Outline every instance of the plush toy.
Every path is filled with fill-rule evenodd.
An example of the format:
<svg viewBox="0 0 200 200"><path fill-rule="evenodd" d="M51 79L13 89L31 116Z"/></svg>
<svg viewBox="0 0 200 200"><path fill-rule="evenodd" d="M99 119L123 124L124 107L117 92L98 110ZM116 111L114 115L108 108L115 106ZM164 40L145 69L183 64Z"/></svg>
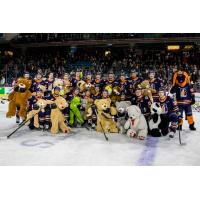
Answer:
<svg viewBox="0 0 200 200"><path fill-rule="evenodd" d="M156 93L156 90L151 88L150 89L150 84L148 80L144 80L143 82L138 85L138 87L141 87L142 88L142 92L143 96L148 96L152 103L153 103L153 100L152 93Z"/></svg>
<svg viewBox="0 0 200 200"><path fill-rule="evenodd" d="M88 99L85 98L83 99L81 99L81 105L82 109L84 112L83 111L83 116L84 120L87 120L88 118L89 115L90 117L90 111L92 104L93 106L94 100L91 98L86 98Z"/></svg>
<svg viewBox="0 0 200 200"><path fill-rule="evenodd" d="M121 100L121 94L120 90L121 90L119 86L115 86L114 88L113 86L112 92L111 96L110 94L111 101L115 103L116 102Z"/></svg>
<svg viewBox="0 0 200 200"><path fill-rule="evenodd" d="M56 98L54 106L52 103L51 109L52 107L51 112L51 117L50 115L52 125L51 129L51 133L54 134L58 133L58 132L60 128L63 133L69 133L71 129L65 124L65 118L62 112L62 110L64 110L67 106L68 108L68 104L64 98L60 96L61 97Z"/></svg>
<svg viewBox="0 0 200 200"><path fill-rule="evenodd" d="M111 106L111 99L109 98L105 99L99 99L95 100L94 104L96 105L97 111L97 123L96 130L99 132L104 132L102 131L113 133L118 133L118 130L116 122L115 122L113 117L117 114L116 108Z"/></svg>
<svg viewBox="0 0 200 200"><path fill-rule="evenodd" d="M163 135L163 136L167 135L167 132L164 132L163 129L165 126L166 120L162 114L162 109L159 103L156 102L151 105L151 118L149 122L149 134L154 137L159 137Z"/></svg>
<svg viewBox="0 0 200 200"><path fill-rule="evenodd" d="M64 87L64 83L62 79L55 79L53 84L53 88L58 87L60 88L60 95L64 95L65 93ZM52 91L52 94L54 94L54 88Z"/></svg>
<svg viewBox="0 0 200 200"><path fill-rule="evenodd" d="M80 90L80 96L83 97L85 96L85 92L88 90L93 94L95 94L95 87L90 83L87 84L85 81L81 80L82 81L78 81L77 86Z"/></svg>
<svg viewBox="0 0 200 200"><path fill-rule="evenodd" d="M19 108L19 112L18 113L19 117L20 117L24 120L26 117L27 111L26 111L28 99L30 98L32 94L31 93L29 90L29 89L31 86L31 80L28 80L24 78L20 78L18 79L13 91L8 95L9 104L8 109L8 111L6 115L7 118L10 118L16 115L16 111L17 107Z"/></svg>
<svg viewBox="0 0 200 200"><path fill-rule="evenodd" d="M146 137L148 132L147 123L144 116L141 112L140 108L138 106L132 105L131 106L127 108L128 116L129 117L124 126L124 127L127 131L127 135L130 137L137 137L141 140L144 140Z"/></svg>
<svg viewBox="0 0 200 200"><path fill-rule="evenodd" d="M82 97L86 96L85 95L86 89L86 82L82 80L80 81L78 81L77 86L78 87L80 91L79 95Z"/></svg>
<svg viewBox="0 0 200 200"><path fill-rule="evenodd" d="M117 126L119 130L119 133L122 134L123 132L123 134L127 131L124 128L125 123L126 121L127 109L130 105L131 107L131 102L129 101L119 101L121 102L116 102L117 116Z"/></svg>
<svg viewBox="0 0 200 200"><path fill-rule="evenodd" d="M74 123L75 117L76 117L78 123L83 124L84 122L84 120L82 116L81 115L80 110L81 102L81 98L77 96L73 97L73 98L70 103L70 118L69 123L71 126L75 124Z"/></svg>
<svg viewBox="0 0 200 200"><path fill-rule="evenodd" d="M46 116L45 115L45 109L47 105L47 104L51 104L54 102L52 101L51 101L43 99L39 99L33 107L33 110L29 111L31 112L28 112L26 120L28 120L32 118L33 118L33 124L30 123L30 121L25 124L29 125L30 130L31 129L38 128L40 127L40 117Z"/></svg>

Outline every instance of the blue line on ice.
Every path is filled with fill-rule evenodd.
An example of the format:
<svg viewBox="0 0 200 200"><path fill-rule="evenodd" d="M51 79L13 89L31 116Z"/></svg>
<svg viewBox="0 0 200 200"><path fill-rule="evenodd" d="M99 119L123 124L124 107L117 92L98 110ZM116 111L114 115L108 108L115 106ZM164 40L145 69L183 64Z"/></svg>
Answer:
<svg viewBox="0 0 200 200"><path fill-rule="evenodd" d="M145 145L144 149L141 154L138 160L137 165L148 166L152 165L156 156L157 145L159 141L159 138L157 137L148 137L145 143Z"/></svg>

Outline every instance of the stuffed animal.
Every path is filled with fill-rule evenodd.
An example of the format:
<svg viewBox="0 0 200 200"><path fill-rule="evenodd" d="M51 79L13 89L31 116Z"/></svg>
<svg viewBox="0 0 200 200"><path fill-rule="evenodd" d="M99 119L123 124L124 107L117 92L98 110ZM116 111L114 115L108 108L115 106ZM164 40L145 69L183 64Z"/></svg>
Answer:
<svg viewBox="0 0 200 200"><path fill-rule="evenodd" d="M143 82L138 85L138 87L141 87L142 88L142 92L143 96L148 96L152 103L153 103L153 100L152 93L156 93L156 90L151 88L150 89L150 84L148 80L144 80Z"/></svg>
<svg viewBox="0 0 200 200"><path fill-rule="evenodd" d="M8 111L6 115L7 118L10 118L16 115L16 111L17 107L19 108L19 112L18 113L19 117L20 117L24 120L26 117L27 111L26 111L28 99L30 98L32 94L31 93L29 90L29 89L31 86L31 80L28 80L24 78L20 78L18 79L13 91L8 95L9 104L8 109Z"/></svg>
<svg viewBox="0 0 200 200"><path fill-rule="evenodd" d="M127 135L130 137L136 137L140 139L140 140L144 140L147 136L148 130L147 123L144 116L141 112L140 108L138 106L132 105L131 106L127 108L128 116L129 117L124 126L124 127L127 131Z"/></svg>
<svg viewBox="0 0 200 200"><path fill-rule="evenodd" d="M96 105L97 111L97 123L96 130L99 132L103 132L118 133L117 123L115 122L113 117L117 114L117 112L116 108L111 106L111 99L109 98L105 99L99 99L95 100L94 104Z"/></svg>
<svg viewBox="0 0 200 200"><path fill-rule="evenodd" d="M85 92L88 90L93 94L95 94L95 87L90 83L87 84L85 81L81 80L82 81L78 81L77 86L80 90L80 96L83 97L85 96Z"/></svg>
<svg viewBox="0 0 200 200"><path fill-rule="evenodd" d="M119 86L115 86L114 88L113 86L112 93L110 96L112 102L116 103L116 102L121 100L121 94L120 90L121 90Z"/></svg>
<svg viewBox="0 0 200 200"><path fill-rule="evenodd" d="M84 120L82 116L81 115L80 110L81 102L81 98L77 96L73 97L73 98L70 103L70 118L69 123L71 126L75 124L74 123L75 117L76 117L78 123L83 124L84 122Z"/></svg>
<svg viewBox="0 0 200 200"><path fill-rule="evenodd" d="M65 124L65 118L62 112L62 110L64 110L67 106L68 108L68 104L64 98L60 96L61 97L56 98L55 103L51 108L52 108L51 110L51 114L50 116L52 125L51 129L51 133L54 134L58 133L58 132L60 128L63 133L69 133L71 129Z"/></svg>
<svg viewBox="0 0 200 200"><path fill-rule="evenodd" d="M119 101L121 102L116 102L117 116L117 126L119 130L119 133L122 134L123 132L123 134L127 131L124 128L125 123L126 121L127 109L130 105L131 107L131 102L129 101Z"/></svg>
<svg viewBox="0 0 200 200"><path fill-rule="evenodd" d="M155 102L151 105L151 118L149 122L149 134L154 137L159 137L163 135L163 136L167 135L167 133L166 131L165 133L163 128L165 127L166 120L162 114L162 109L159 103Z"/></svg>

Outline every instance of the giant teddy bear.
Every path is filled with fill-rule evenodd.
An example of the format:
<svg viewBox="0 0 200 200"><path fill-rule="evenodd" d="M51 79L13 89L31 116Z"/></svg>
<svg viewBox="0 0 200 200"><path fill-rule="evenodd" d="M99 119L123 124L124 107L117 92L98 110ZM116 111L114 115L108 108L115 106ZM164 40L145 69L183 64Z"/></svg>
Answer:
<svg viewBox="0 0 200 200"><path fill-rule="evenodd" d="M65 124L65 118L62 112L62 110L64 110L67 106L68 108L68 103L66 101L63 97L59 96L60 97L56 98L54 106L52 103L51 109L52 107L51 111L51 115L50 116L52 125L51 129L51 133L54 134L58 133L58 132L60 128L63 133L68 133L70 132L70 128Z"/></svg>
<svg viewBox="0 0 200 200"><path fill-rule="evenodd" d="M127 135L130 137L136 137L140 139L140 140L144 140L147 136L148 130L147 123L145 119L143 114L141 112L140 108L138 106L132 105L131 106L127 108L128 116L129 117L124 126L124 127L127 131Z"/></svg>
<svg viewBox="0 0 200 200"><path fill-rule="evenodd" d="M118 130L116 122L114 120L113 116L117 114L116 108L111 106L111 99L109 98L105 99L99 99L95 100L94 104L96 105L97 111L97 123L96 130L99 132L103 132L118 133Z"/></svg>
<svg viewBox="0 0 200 200"><path fill-rule="evenodd" d="M19 78L17 81L16 86L15 84L14 89L8 96L9 104L8 108L8 112L6 113L6 117L9 118L10 118L16 115L16 111L18 108L18 112L19 118L20 116L23 120L26 118L27 110L26 111L28 99L32 96L31 91L30 93L29 89L31 86L31 80L28 80L24 78Z"/></svg>

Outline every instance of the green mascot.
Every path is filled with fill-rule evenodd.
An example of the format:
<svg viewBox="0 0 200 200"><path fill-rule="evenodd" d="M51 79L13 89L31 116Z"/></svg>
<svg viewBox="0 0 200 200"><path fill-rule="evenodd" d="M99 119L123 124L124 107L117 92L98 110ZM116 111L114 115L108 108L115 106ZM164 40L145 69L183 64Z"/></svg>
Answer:
<svg viewBox="0 0 200 200"><path fill-rule="evenodd" d="M83 118L82 117L79 109L81 105L81 98L77 96L73 97L73 98L70 103L70 118L69 123L71 126L74 125L74 120L76 116L77 121L79 124L83 124L84 122Z"/></svg>

